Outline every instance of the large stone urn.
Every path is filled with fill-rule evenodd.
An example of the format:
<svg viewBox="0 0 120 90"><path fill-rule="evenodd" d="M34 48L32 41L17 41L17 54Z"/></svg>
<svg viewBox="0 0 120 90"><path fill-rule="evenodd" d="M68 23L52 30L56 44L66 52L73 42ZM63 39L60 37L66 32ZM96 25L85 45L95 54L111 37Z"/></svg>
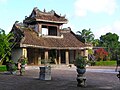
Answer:
<svg viewBox="0 0 120 90"><path fill-rule="evenodd" d="M84 68L80 69L82 68L77 68L76 70L78 74L77 73L77 78L76 78L78 83L77 86L80 87L85 87L87 85L85 83L86 79L85 75L84 75L86 71L86 69Z"/></svg>
<svg viewBox="0 0 120 90"><path fill-rule="evenodd" d="M87 86L85 84L86 78L84 74L85 74L86 70L86 57L84 56L78 55L78 56L75 61L75 63L77 74L77 79L76 77L78 84L76 85L82 87Z"/></svg>
<svg viewBox="0 0 120 90"><path fill-rule="evenodd" d="M85 68L81 69L82 68L78 68L76 69L78 74L85 74L86 70Z"/></svg>
<svg viewBox="0 0 120 90"><path fill-rule="evenodd" d="M39 77L40 80L51 80L51 67L49 66L40 66L40 70Z"/></svg>

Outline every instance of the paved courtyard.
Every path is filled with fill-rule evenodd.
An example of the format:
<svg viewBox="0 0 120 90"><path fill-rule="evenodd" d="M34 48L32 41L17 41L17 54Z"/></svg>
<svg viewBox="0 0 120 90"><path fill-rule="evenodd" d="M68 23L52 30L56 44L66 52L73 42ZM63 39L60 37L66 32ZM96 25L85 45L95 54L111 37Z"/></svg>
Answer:
<svg viewBox="0 0 120 90"><path fill-rule="evenodd" d="M77 74L74 67L70 68L52 68L52 80L48 81L39 80L39 67L32 69L28 67L26 69L26 74L24 76L14 75L10 75L7 73L0 73L0 90L120 90L120 82L116 76L118 72L115 72L115 67L103 67L91 67L87 68L86 76L87 80L86 82L87 86L85 88L77 87L77 83L76 78Z"/></svg>

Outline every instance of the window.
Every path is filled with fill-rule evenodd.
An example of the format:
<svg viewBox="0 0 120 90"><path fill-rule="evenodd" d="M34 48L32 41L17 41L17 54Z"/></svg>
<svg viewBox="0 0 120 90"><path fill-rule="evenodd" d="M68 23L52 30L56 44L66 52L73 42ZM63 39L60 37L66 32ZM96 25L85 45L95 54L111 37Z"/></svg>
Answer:
<svg viewBox="0 0 120 90"><path fill-rule="evenodd" d="M57 36L57 27L49 27L49 35L53 36Z"/></svg>
<svg viewBox="0 0 120 90"><path fill-rule="evenodd" d="M42 28L42 35L48 35L48 29L46 28Z"/></svg>
<svg viewBox="0 0 120 90"><path fill-rule="evenodd" d="M57 27L53 26L48 26L42 25L42 30L41 34L47 36L45 35L52 36L57 36L58 34L57 35L58 31L57 33Z"/></svg>

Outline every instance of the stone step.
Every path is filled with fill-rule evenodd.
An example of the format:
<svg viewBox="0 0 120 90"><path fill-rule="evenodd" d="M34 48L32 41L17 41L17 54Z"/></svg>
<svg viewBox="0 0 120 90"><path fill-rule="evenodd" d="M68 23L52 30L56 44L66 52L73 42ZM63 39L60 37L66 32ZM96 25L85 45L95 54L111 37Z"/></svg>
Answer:
<svg viewBox="0 0 120 90"><path fill-rule="evenodd" d="M67 68L76 67L72 64L68 65L62 64L60 65L50 65L52 69L53 68ZM27 70L38 69L39 69L40 66L38 65L28 65L24 68Z"/></svg>

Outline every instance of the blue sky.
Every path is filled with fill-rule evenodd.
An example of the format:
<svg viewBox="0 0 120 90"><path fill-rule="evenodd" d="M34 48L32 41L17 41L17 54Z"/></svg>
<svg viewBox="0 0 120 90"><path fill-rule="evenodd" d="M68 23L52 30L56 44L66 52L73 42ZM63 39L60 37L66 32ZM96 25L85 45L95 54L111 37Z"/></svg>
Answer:
<svg viewBox="0 0 120 90"><path fill-rule="evenodd" d="M81 31L83 29L87 29L91 28L91 30L95 36L95 38L99 38L102 35L104 35L109 32L115 33L120 36L120 0L0 0L0 28L4 29L6 32L7 33L10 31L15 21L17 21L22 22L25 17L30 15L34 7L38 7L39 9L43 11L45 9L47 10L45 11L55 10L57 14L66 15L66 18L69 20L68 24L64 25L64 27L71 27L72 30L75 34L77 31Z"/></svg>

